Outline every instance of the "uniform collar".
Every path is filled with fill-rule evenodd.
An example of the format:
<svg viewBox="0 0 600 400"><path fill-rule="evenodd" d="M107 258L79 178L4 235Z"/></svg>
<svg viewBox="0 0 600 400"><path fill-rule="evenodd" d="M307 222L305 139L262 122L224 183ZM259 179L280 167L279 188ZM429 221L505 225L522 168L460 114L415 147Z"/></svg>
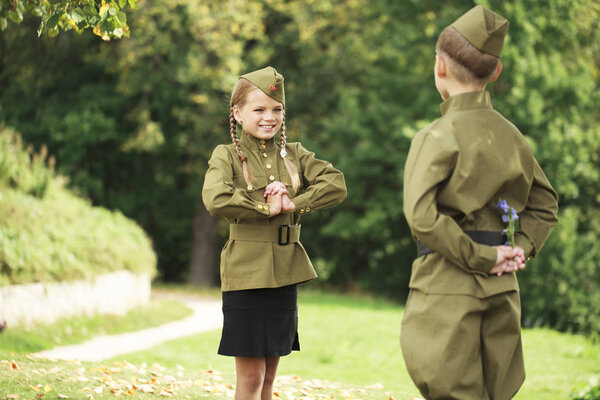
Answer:
<svg viewBox="0 0 600 400"><path fill-rule="evenodd" d="M251 150L262 150L274 148L275 144L274 137L270 139L266 140L259 139L244 132L241 135L240 142L241 146Z"/></svg>
<svg viewBox="0 0 600 400"><path fill-rule="evenodd" d="M447 98L440 106L442 116L451 111L460 111L481 108L486 108L493 109L490 93L487 91L479 91L475 92L463 93Z"/></svg>

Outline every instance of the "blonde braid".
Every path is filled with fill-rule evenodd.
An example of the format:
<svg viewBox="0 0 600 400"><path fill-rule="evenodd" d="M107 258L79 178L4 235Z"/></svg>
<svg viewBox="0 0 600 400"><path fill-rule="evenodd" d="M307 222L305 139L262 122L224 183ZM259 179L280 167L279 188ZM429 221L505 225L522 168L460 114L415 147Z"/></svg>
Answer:
<svg viewBox="0 0 600 400"><path fill-rule="evenodd" d="M233 108L232 106L230 113L229 120L230 118L230 132L232 140L239 158L242 164L243 175L247 186L251 187L253 182L253 178L249 171L247 164L247 157L243 153L240 146L239 141L237 134L237 122L234 117Z"/></svg>
<svg viewBox="0 0 600 400"><path fill-rule="evenodd" d="M293 161L287 158L286 145L286 137L285 132L286 128L285 123L285 115L283 116L282 125L280 131L280 154L281 154L286 168L291 179L293 192L297 192L300 187L300 180L297 166L295 165Z"/></svg>

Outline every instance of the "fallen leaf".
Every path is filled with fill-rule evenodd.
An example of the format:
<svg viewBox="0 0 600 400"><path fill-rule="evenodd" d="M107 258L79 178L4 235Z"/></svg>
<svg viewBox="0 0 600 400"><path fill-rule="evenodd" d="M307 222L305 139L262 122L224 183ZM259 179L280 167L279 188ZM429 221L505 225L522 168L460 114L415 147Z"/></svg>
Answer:
<svg viewBox="0 0 600 400"><path fill-rule="evenodd" d="M10 400L19 400L19 395L15 394L11 394L7 396L7 399Z"/></svg>
<svg viewBox="0 0 600 400"><path fill-rule="evenodd" d="M51 391L52 389L49 385L45 385L44 388L44 392L46 392L46 393Z"/></svg>
<svg viewBox="0 0 600 400"><path fill-rule="evenodd" d="M155 393L155 389L156 390L152 385L148 384L143 384L137 389L140 391L146 393Z"/></svg>
<svg viewBox="0 0 600 400"><path fill-rule="evenodd" d="M375 384L364 386L366 390L367 389L376 390L380 390L384 388L384 386L380 383L375 383Z"/></svg>
<svg viewBox="0 0 600 400"><path fill-rule="evenodd" d="M11 368L15 370L20 370L20 369L14 360L12 360L11 363Z"/></svg>
<svg viewBox="0 0 600 400"><path fill-rule="evenodd" d="M36 394L37 399L42 400L44 398L45 394L45 392L41 392Z"/></svg>
<svg viewBox="0 0 600 400"><path fill-rule="evenodd" d="M57 393L57 397L60 399L68 399L69 397L65 395L59 393L58 395Z"/></svg>

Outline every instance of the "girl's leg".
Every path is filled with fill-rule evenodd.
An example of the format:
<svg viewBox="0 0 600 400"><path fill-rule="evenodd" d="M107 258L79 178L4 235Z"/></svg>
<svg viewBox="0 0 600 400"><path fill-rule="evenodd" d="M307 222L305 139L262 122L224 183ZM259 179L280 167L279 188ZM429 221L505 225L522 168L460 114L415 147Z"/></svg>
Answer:
<svg viewBox="0 0 600 400"><path fill-rule="evenodd" d="M235 357L236 367L236 383L235 400L260 400L266 373L266 359L263 357Z"/></svg>
<svg viewBox="0 0 600 400"><path fill-rule="evenodd" d="M281 357L266 357L266 369L264 381L261 394L261 400L271 400L273 395L273 386L275 379L279 361Z"/></svg>

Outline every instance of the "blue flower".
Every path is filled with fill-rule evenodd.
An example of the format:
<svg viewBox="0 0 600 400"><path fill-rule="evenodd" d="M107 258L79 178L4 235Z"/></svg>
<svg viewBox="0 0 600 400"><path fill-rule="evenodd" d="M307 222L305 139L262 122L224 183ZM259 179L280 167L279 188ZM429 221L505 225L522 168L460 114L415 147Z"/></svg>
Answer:
<svg viewBox="0 0 600 400"><path fill-rule="evenodd" d="M509 210L509 208L510 208L505 199L501 200L497 203L497 208L502 209L506 214Z"/></svg>
<svg viewBox="0 0 600 400"><path fill-rule="evenodd" d="M517 214L515 209L511 207L511 211L512 215L511 216L511 220L518 220L519 218L518 214Z"/></svg>
<svg viewBox="0 0 600 400"><path fill-rule="evenodd" d="M515 234L519 229L519 217L515 209L509 206L506 200L502 199L503 200L499 199L496 205L501 213L501 218L504 223L508 224L506 228L502 230L502 234L506 235L508 245L515 246Z"/></svg>

